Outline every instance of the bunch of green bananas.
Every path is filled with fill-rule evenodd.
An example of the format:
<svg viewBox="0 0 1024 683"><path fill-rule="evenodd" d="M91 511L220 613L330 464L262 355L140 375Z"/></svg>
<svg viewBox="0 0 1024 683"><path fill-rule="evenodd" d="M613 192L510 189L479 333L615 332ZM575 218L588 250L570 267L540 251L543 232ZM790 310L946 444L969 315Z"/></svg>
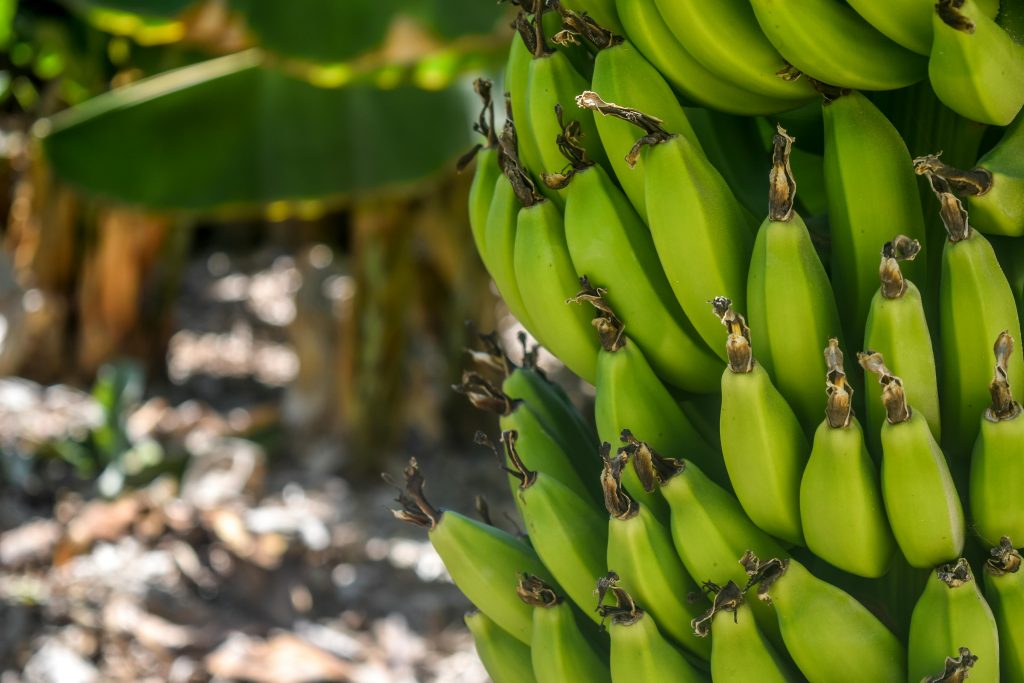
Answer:
<svg viewBox="0 0 1024 683"><path fill-rule="evenodd" d="M475 244L506 305L526 330L596 391L593 421L536 367L535 347L516 365L490 336L458 388L476 405L500 415L500 447L478 435L501 458L525 532L516 535L429 503L417 463L407 466L396 516L424 527L455 582L480 611L466 618L486 668L497 683L592 681L1024 681L1024 472L1024 412L1014 397L1024 385L1019 318L1024 287L1024 1L984 0L512 0L519 8L504 80L506 123L498 130L489 82L477 81L484 104L476 129L486 138L462 163L477 160L468 206Z"/></svg>

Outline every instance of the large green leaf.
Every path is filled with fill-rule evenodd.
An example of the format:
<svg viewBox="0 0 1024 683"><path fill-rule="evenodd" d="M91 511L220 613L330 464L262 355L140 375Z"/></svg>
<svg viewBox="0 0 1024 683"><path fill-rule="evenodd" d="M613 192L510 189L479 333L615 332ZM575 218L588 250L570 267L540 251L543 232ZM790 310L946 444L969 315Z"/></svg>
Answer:
<svg viewBox="0 0 1024 683"><path fill-rule="evenodd" d="M259 205L285 200L318 200L409 184L441 170L470 143L465 90L457 86L431 91L403 84L387 89L363 83L336 89L323 89L264 65L262 52L252 50L166 73L96 97L37 126L47 156L58 176L91 193L153 208L194 210Z"/></svg>

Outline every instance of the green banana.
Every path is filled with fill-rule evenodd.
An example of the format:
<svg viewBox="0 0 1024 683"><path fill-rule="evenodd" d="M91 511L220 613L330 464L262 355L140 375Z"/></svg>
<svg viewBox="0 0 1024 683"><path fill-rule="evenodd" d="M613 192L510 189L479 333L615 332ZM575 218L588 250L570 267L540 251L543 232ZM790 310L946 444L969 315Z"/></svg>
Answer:
<svg viewBox="0 0 1024 683"><path fill-rule="evenodd" d="M755 553L747 552L741 560L752 582L758 584L758 597L769 602L774 608L785 645L801 673L812 683L837 683L869 681L876 683L887 681L903 683L908 680L906 672L906 651L896 636L867 609L847 593L815 577L799 563L790 559L759 561Z"/></svg>
<svg viewBox="0 0 1024 683"><path fill-rule="evenodd" d="M915 258L919 252L919 243L903 235L899 235L883 246L879 274L882 283L872 299L865 327L864 348L880 353L898 376L906 380L907 401L924 417L936 441L941 441L940 407L935 358L921 294L913 282L905 279L900 265ZM879 392L874 392L866 408L869 442L872 452L879 456L881 447L880 436L886 414Z"/></svg>
<svg viewBox="0 0 1024 683"><path fill-rule="evenodd" d="M891 239L891 225L897 225L904 234L920 243L920 251L926 251L925 224L909 152L900 135L881 111L859 92L849 92L831 100L826 99L822 107L825 132L824 173L831 238L831 272L837 303L843 319L848 343L854 348L861 348L861 335L877 285L875 273L879 246ZM925 282L926 257L920 261L906 264L906 275L915 282Z"/></svg>
<svg viewBox="0 0 1024 683"><path fill-rule="evenodd" d="M955 655L960 647L967 647L976 659L970 672L969 680L995 683L999 681L999 642L995 618L979 589L966 559L960 558L954 562L937 567L917 602L912 617L908 644L909 664L909 681L917 681L936 673L938 664L948 657Z"/></svg>
<svg viewBox="0 0 1024 683"><path fill-rule="evenodd" d="M597 683L612 683L608 671L607 656L595 650L577 622L577 612L560 596L556 590L537 577L522 573L516 586L516 593L525 603L533 607L533 645L530 649L532 669L538 683L564 683L568 681L585 681Z"/></svg>
<svg viewBox="0 0 1024 683"><path fill-rule="evenodd" d="M479 611L465 614L464 621L473 638L476 651L493 683L537 683L531 663L531 648L504 631L492 620Z"/></svg>
<svg viewBox="0 0 1024 683"><path fill-rule="evenodd" d="M590 317L584 309L566 307L564 301L577 289L577 279L565 239L563 218L557 207L547 200L538 200L532 206L523 206L518 216L513 254L515 277L524 300L529 302L530 323L527 328L537 339L571 370L586 381L594 383L596 374L598 345L590 326Z"/></svg>
<svg viewBox="0 0 1024 683"><path fill-rule="evenodd" d="M475 158L476 166L468 197L470 228L478 254L486 253L485 236L488 215L498 179L502 174L498 161L499 148L497 135L494 125L494 109L491 94L492 82L485 79L475 79L474 89L483 101L481 112L473 129L485 137L485 143L478 144L459 160L457 167L460 172Z"/></svg>
<svg viewBox="0 0 1024 683"><path fill-rule="evenodd" d="M927 176L941 206L941 218L948 234L943 254L939 294L940 308L939 327L942 337L942 422L944 434L953 456L963 462L974 443L979 429L979 419L988 401L987 387L990 375L987 352L992 340L1004 329L1015 339L1021 338L1017 307L1009 284L988 241L968 224L968 216L961 203L952 193L950 183L932 172L928 162L935 157L914 160L919 172ZM1008 380L1012 386L1024 386L1024 363L1009 367Z"/></svg>
<svg viewBox="0 0 1024 683"><path fill-rule="evenodd" d="M815 433L812 451L802 478L799 491L800 513L807 547L816 555L843 570L859 576L877 579L887 573L893 563L895 544L885 513L877 472L865 445L863 432L852 411L852 391L847 382L838 341L832 338L824 353L828 367L826 418Z"/></svg>
<svg viewBox="0 0 1024 683"><path fill-rule="evenodd" d="M917 568L930 568L961 554L966 539L963 509L945 458L922 416L908 405L901 379L891 374L879 353L860 353L857 358L864 369L877 375L883 387L882 398L888 416L881 432L882 454L881 484L887 515L897 543L908 562Z"/></svg>
<svg viewBox="0 0 1024 683"><path fill-rule="evenodd" d="M524 604L509 588L515 585L519 572L528 572L554 584L553 578L533 549L518 538L497 528L464 516L456 512L433 507L423 495L424 479L414 458L404 470L405 482L404 489L400 489L397 500L401 509L392 511L396 518L427 529L429 538L455 584L475 606L503 630L521 642L530 645L533 619L530 607Z"/></svg>
<svg viewBox="0 0 1024 683"><path fill-rule="evenodd" d="M974 530L987 545L994 545L1003 536L1024 540L1024 503L1018 495L1008 494L1008 488L1024 480L1024 419L1021 405L1012 398L1011 386L1007 380L1009 362L1013 352L1013 339L1004 331L996 341L994 351L996 358L995 376L990 385L992 404L983 414L979 435L971 455L970 484L970 508Z"/></svg>
<svg viewBox="0 0 1024 683"><path fill-rule="evenodd" d="M915 162L919 171L939 176L948 182L951 190L960 197L966 197L973 227L988 235L1024 236L1024 114L1020 114L1006 130L999 142L980 159L976 167L965 171L943 164L936 155L923 157Z"/></svg>
<svg viewBox="0 0 1024 683"><path fill-rule="evenodd" d="M515 431L503 431L502 441L507 459L511 465L509 472L520 480L516 498L533 548L572 601L596 621L597 617L592 608L593 577L601 575L605 570L608 527L602 511L552 476L528 469L519 454L516 444L518 436Z"/></svg>
<svg viewBox="0 0 1024 683"><path fill-rule="evenodd" d="M756 355L800 420L806 433L812 433L821 420L820 393L815 389L827 370L820 352L821 344L831 337L842 339L839 317L831 285L812 243L806 225L793 208L796 186L788 161L793 139L779 126L773 142L773 165L770 177L769 214L762 224L756 238L747 281L747 306L750 325L762 335L755 343Z"/></svg>
<svg viewBox="0 0 1024 683"><path fill-rule="evenodd" d="M736 498L711 480L690 461L663 457L647 443L631 439L628 449L638 479L652 487L658 486L671 509L671 533L678 554L691 577L699 583L711 581L720 584L730 581L744 583L747 575L737 559L749 548L766 555L782 556L783 550L773 538L763 532L749 520ZM766 605L755 602L752 606L761 627L768 637L777 641L778 629L774 616Z"/></svg>
<svg viewBox="0 0 1024 683"><path fill-rule="evenodd" d="M586 91L576 99L579 106L632 123L646 133L627 155L627 163L634 164L643 149L642 165L645 169L646 201L650 231L661 264L677 300L705 344L712 349L721 349L719 325L706 314L707 300L722 291L744 293L746 289L746 272L753 243L750 219L722 177L698 148L693 146L685 135L671 135L662 128L660 120L639 111L607 102L596 92ZM718 350L719 357L725 361L725 352Z"/></svg>
<svg viewBox="0 0 1024 683"><path fill-rule="evenodd" d="M529 69L536 47L536 31L533 23L524 12L519 11L512 25L514 30L504 75L504 87L511 116L521 137L519 144L519 155L525 167L536 174L543 169L537 139L530 127L529 112ZM539 180L539 176L535 176L533 180Z"/></svg>
<svg viewBox="0 0 1024 683"><path fill-rule="evenodd" d="M621 451L612 458L609 443L603 445L604 465L601 479L605 502L609 515L607 565L617 573L625 590L645 604L665 635L705 661L710 656L711 646L707 639L698 638L687 625L704 611L705 601L697 599L701 590L687 572L676 554L670 532L658 521L647 507L637 503L621 485L621 475L628 462L627 454Z"/></svg>
<svg viewBox="0 0 1024 683"><path fill-rule="evenodd" d="M504 431L516 431L526 457L525 461L527 466L557 480L584 499L597 503L602 499L596 483L600 472L600 462L596 455L596 450L579 452L567 447L565 439L559 437L558 425L552 425L528 402L521 399L512 399L494 386L478 373L465 371L462 377L462 383L454 388L466 396L475 407L498 415L500 428ZM510 474L509 481L515 497L521 479L514 474ZM486 437L481 435L477 439L482 445L487 445ZM596 461L599 465L595 468L587 466ZM514 466L511 462L505 462L506 469Z"/></svg>
<svg viewBox="0 0 1024 683"><path fill-rule="evenodd" d="M775 650L758 628L741 589L733 581L722 587L709 583L704 586L715 593L713 605L707 612L691 624L696 634L702 637L714 633L711 649L711 676L714 683L745 683L753 678L762 683L796 683L800 678L788 661Z"/></svg>
<svg viewBox="0 0 1024 683"><path fill-rule="evenodd" d="M617 36L609 36L596 56L591 88L618 102L626 102L638 110L655 112L667 129L678 131L696 150L701 151L700 143L685 113L669 85L662 76L638 51L631 43ZM629 165L626 152L632 147L636 137L634 125L615 117L597 116L595 121L604 149L610 151L609 162L622 189L643 221L649 223L645 195L646 165Z"/></svg>
<svg viewBox="0 0 1024 683"><path fill-rule="evenodd" d="M573 170L559 177L558 183L568 183L565 193L565 228L567 245L577 272L607 288L607 299L630 329L630 335L644 352L659 376L674 386L693 392L708 393L716 389L721 362L701 340L679 306L660 266L651 235L619 189L602 168L575 157ZM564 151L573 151L572 132L567 132L562 141Z"/></svg>
<svg viewBox="0 0 1024 683"><path fill-rule="evenodd" d="M801 528L800 485L809 450L799 421L762 367L756 363L750 348L750 332L745 320L733 310L729 299L718 296L711 302L715 313L728 330L727 348L729 363L721 378L722 401L720 429L723 457L739 502L750 519L763 530L790 543L803 544L804 536Z"/></svg>
<svg viewBox="0 0 1024 683"><path fill-rule="evenodd" d="M618 586L618 577L613 571L598 582L598 610L602 618L610 620L608 628L611 642L610 669L613 683L659 683L663 681L671 681L681 683L703 683L708 680L672 645L661 634L654 620L644 612L624 589ZM610 593L615 605L604 605L605 599Z"/></svg>
<svg viewBox="0 0 1024 683"><path fill-rule="evenodd" d="M604 297L605 291L590 287L589 282L584 282L584 289L572 299L578 303L590 303L598 309L598 317L593 320L603 348L598 355L595 385L595 418L599 440L616 444L625 429L641 436L655 447L666 452L686 453L720 483L727 486L728 476L719 453L704 440L654 371L640 348L628 335ZM652 486L643 486L627 472L625 482L630 491L661 520L667 520L667 506Z"/></svg>
<svg viewBox="0 0 1024 683"><path fill-rule="evenodd" d="M847 0L848 4L869 23L892 40L915 53L926 56L930 53L933 38L932 17L934 13L934 3L917 0L897 0L893 2L881 3L874 0ZM989 18L995 18L999 8L999 0L978 0L978 4Z"/></svg>
<svg viewBox="0 0 1024 683"><path fill-rule="evenodd" d="M1009 125L1024 105L1024 45L1018 45L1005 30L983 12L974 0L938 0L932 20L933 38L928 65L929 79L938 98L951 109L961 115L977 122L1000 126Z"/></svg>
<svg viewBox="0 0 1024 683"><path fill-rule="evenodd" d="M749 212L751 224L756 228L759 220L754 217L763 215L765 202L763 188L764 171L763 166L764 157L771 145L764 142L761 129L761 119L724 114L699 108L687 108L687 115L699 138L706 155L714 168L718 170L744 208Z"/></svg>
<svg viewBox="0 0 1024 683"><path fill-rule="evenodd" d="M764 34L747 0L721 0L711 3L694 0L656 0L658 10L672 32L687 51L706 68L723 79L751 92L778 99L805 100L813 96L813 89L806 79L796 78L789 65Z"/></svg>
<svg viewBox="0 0 1024 683"><path fill-rule="evenodd" d="M739 87L708 70L681 45L664 21L654 0L616 0L619 17L626 33L635 46L675 89L689 101L709 109L741 115L771 114L788 110L799 104L799 100L764 96ZM608 87L594 83L594 89L613 99L619 98ZM618 100L635 104L631 99L621 98ZM669 129L677 129L668 121ZM809 91L807 97L813 97Z"/></svg>
<svg viewBox="0 0 1024 683"><path fill-rule="evenodd" d="M985 594L990 604L998 627L1001 681L1024 681L1024 622L1019 618L1024 611L1024 572L1020 572L1022 559L1009 538L1004 537L998 546L992 549L983 571Z"/></svg>
<svg viewBox="0 0 1024 683"><path fill-rule="evenodd" d="M762 30L772 44L791 65L813 79L836 87L869 90L890 90L904 87L924 79L927 60L892 41L873 27L846 4L829 0L749 0Z"/></svg>

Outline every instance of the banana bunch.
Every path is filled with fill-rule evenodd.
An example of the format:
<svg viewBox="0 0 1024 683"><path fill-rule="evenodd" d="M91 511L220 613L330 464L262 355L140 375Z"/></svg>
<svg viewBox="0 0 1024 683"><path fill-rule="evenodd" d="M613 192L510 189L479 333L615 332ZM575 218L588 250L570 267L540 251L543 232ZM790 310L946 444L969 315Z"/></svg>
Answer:
<svg viewBox="0 0 1024 683"><path fill-rule="evenodd" d="M516 363L492 335L484 336L457 388L476 406L497 415L500 438L477 437L501 466L525 533L431 505L418 463L408 464L395 516L424 528L454 581L478 610L465 618L486 668L496 682L559 681L1024 681L1024 421L1020 315L1024 305L1024 6L1022 0L714 0L511 0L517 15L500 97L490 81L476 81L483 106L474 127L483 139L459 164L477 163L468 199L472 238L511 315L523 326ZM579 405L539 370L527 333L594 389L593 406ZM504 123L494 109L504 99Z"/></svg>

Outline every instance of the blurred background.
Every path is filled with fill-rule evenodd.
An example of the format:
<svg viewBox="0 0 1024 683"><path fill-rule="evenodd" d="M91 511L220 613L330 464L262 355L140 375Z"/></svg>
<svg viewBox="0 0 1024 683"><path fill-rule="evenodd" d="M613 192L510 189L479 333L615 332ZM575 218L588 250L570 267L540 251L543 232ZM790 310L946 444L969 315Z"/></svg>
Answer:
<svg viewBox="0 0 1024 683"><path fill-rule="evenodd" d="M471 170L457 175L454 162L476 142L470 126L479 109L471 80L497 71L507 51L509 5L480 0L0 0L0 683L132 681L485 681L460 618L469 605L450 583L422 531L396 522L389 511L394 493L379 477L415 455L423 464L435 502L469 511L478 492L489 496L497 520L509 495L491 457L472 445L473 432L495 426L453 391L477 333L497 329L509 340L517 331L494 294L472 246L465 209Z"/></svg>

